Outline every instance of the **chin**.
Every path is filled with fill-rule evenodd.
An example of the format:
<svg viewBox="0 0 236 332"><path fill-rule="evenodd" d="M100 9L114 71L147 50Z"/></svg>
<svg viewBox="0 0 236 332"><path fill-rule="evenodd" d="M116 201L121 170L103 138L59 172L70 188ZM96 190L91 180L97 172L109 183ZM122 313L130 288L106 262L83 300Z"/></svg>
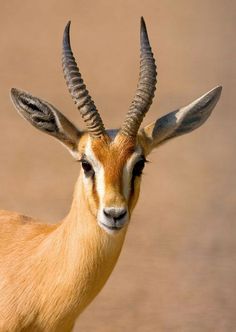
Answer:
<svg viewBox="0 0 236 332"><path fill-rule="evenodd" d="M113 227L108 227L100 222L98 222L99 227L106 233L110 235L114 235L118 233L119 233L120 229L112 228Z"/></svg>
<svg viewBox="0 0 236 332"><path fill-rule="evenodd" d="M115 235L121 232L125 227L125 225L121 227L112 226L101 221L98 221L98 224L100 228L101 228L107 233L111 235Z"/></svg>
<svg viewBox="0 0 236 332"><path fill-rule="evenodd" d="M128 220L120 226L115 226L110 223L109 223L104 220L102 220L98 219L98 224L100 228L110 235L114 235L118 234L122 232L126 229L128 224Z"/></svg>

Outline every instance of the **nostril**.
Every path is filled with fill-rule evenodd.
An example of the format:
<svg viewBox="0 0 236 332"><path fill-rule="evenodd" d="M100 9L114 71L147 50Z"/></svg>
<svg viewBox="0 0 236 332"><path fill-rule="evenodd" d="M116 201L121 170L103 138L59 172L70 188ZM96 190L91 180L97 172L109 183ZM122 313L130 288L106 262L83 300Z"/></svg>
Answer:
<svg viewBox="0 0 236 332"><path fill-rule="evenodd" d="M124 218L127 212L125 209L119 216L114 217L115 220L119 220L123 218L123 216Z"/></svg>
<svg viewBox="0 0 236 332"><path fill-rule="evenodd" d="M109 211L108 213L106 210L107 209L103 209L104 214L106 217L110 217Z"/></svg>
<svg viewBox="0 0 236 332"><path fill-rule="evenodd" d="M127 213L127 212L126 208L116 208L110 207L112 208L104 208L103 211L104 214L107 218L111 218L115 220L119 220L123 218L124 218Z"/></svg>

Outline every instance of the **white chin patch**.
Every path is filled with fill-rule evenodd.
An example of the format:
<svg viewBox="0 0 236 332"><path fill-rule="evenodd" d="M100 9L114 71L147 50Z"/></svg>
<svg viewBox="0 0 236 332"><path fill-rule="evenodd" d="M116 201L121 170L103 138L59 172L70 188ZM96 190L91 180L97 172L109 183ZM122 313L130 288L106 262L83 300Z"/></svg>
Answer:
<svg viewBox="0 0 236 332"><path fill-rule="evenodd" d="M111 235L114 235L120 231L120 229L114 228L116 229L109 228L102 223L98 221L98 225L107 233Z"/></svg>

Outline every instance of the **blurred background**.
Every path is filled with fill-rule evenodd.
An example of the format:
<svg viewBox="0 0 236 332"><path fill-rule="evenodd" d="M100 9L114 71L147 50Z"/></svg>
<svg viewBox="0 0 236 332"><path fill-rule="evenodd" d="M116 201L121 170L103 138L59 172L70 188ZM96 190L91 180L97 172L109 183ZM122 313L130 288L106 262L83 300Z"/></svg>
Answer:
<svg viewBox="0 0 236 332"><path fill-rule="evenodd" d="M234 1L203 0L119 0L115 1L67 0L10 0L1 2L0 25L0 98L1 102L0 121L1 142L0 147L0 208L16 211L51 222L56 222L65 216L69 208L75 182L79 172L79 164L74 162L66 150L52 138L42 134L20 118L10 102L9 91L11 87L21 88L52 103L76 124L83 128L83 124L67 91L61 69L61 40L64 27L68 20L72 19L71 36L73 49L90 92L94 99L107 127L118 127L123 120L135 91L139 65L139 23L141 14L145 17L152 45L158 64L158 86L155 100L148 115L145 119L145 124L164 114L190 102L218 84L223 84L222 97L211 117L204 126L190 134L172 141L155 151L149 158L151 162L145 168L140 199L134 214L120 259L110 279L100 294L79 319L74 331L118 332L123 331L151 332L156 331L207 332L233 332L236 328L236 221L236 183L235 170L236 115L233 99L235 83L235 39L236 5Z"/></svg>

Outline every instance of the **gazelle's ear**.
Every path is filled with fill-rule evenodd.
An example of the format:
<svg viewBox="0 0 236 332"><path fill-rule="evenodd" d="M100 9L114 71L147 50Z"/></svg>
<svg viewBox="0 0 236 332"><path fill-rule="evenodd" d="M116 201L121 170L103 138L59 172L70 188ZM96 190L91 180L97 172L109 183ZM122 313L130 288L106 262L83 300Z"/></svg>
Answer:
<svg viewBox="0 0 236 332"><path fill-rule="evenodd" d="M166 115L154 122L140 130L139 136L143 144L147 154L151 152L152 149L162 144L168 140L181 135L188 133L201 126L207 119L210 115L212 111L219 99L221 94L222 87L218 86L205 94L190 104Z"/></svg>
<svg viewBox="0 0 236 332"><path fill-rule="evenodd" d="M64 145L68 148L72 155L76 158L77 156L77 151L78 141L82 133L61 113L57 110L51 105L45 101L33 96L26 92L13 88L11 91L11 97L12 101L18 112L23 118L30 122L33 126L42 131L56 138Z"/></svg>

